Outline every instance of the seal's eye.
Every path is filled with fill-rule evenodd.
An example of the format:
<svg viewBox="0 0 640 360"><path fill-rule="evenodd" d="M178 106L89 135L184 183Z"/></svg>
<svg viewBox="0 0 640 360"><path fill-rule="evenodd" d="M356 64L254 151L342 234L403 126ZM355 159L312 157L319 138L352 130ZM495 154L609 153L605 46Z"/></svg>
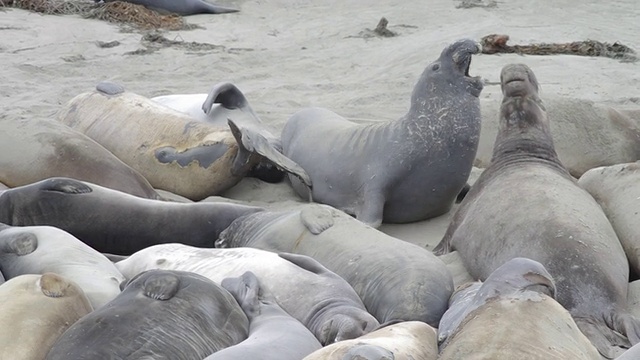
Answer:
<svg viewBox="0 0 640 360"><path fill-rule="evenodd" d="M440 66L439 64L434 64L432 67L432 71L436 71L439 70Z"/></svg>

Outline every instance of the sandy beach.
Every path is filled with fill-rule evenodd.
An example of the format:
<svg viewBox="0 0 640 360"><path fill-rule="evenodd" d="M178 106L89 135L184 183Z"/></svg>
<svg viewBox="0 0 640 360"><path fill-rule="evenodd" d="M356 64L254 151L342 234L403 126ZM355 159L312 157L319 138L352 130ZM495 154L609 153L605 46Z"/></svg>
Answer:
<svg viewBox="0 0 640 360"><path fill-rule="evenodd" d="M221 81L232 81L243 91L260 117L278 132L291 114L303 107L316 106L328 108L353 121L384 121L398 118L408 110L410 93L424 67L438 56L443 47L460 38L478 39L491 33L508 34L512 44L551 43L591 40L611 43L619 42L633 49L640 49L637 20L640 16L640 5L634 0L604 2L600 1L569 1L498 2L492 7L460 7L460 2L451 0L417 1L304 1L263 0L259 1L227 1L219 4L240 8L236 14L188 16L186 21L199 27L193 30L163 32L165 38L183 43L162 48L141 40L146 31L128 31L120 25L71 15L45 15L17 9L3 8L0 12L0 70L0 105L5 117L53 119L59 108L77 94L91 90L101 80L117 81L128 90L149 97L170 94L207 92L212 85ZM535 71L542 88L542 95L559 95L619 106L636 106L640 101L638 64L608 58L565 55L537 56L503 54L474 56L470 75L483 77L487 82L480 99L500 102L499 73L503 65L515 62L525 62ZM273 185L248 178L222 196L277 207L285 207L301 201L285 183ZM384 225L382 230L405 240L431 247L438 242L448 223L450 214L427 222L407 225ZM388 29L396 33L396 37L377 37L371 32L382 16L389 20ZM119 45L108 48L98 47L98 42L115 42ZM148 48L147 54L130 54Z"/></svg>

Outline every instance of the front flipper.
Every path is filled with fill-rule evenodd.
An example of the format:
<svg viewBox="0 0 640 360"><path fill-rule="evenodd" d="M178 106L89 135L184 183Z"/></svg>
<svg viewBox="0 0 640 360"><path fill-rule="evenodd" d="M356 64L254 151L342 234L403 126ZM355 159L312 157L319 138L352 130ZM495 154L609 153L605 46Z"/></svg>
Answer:
<svg viewBox="0 0 640 360"><path fill-rule="evenodd" d="M0 232L0 250L4 253L11 253L20 256L31 254L37 249L38 244L38 240L36 235L25 230L24 232L10 232L4 231Z"/></svg>
<svg viewBox="0 0 640 360"><path fill-rule="evenodd" d="M613 329L603 322L592 318L574 317L575 323L581 331L590 341L595 347L601 355L608 359L612 359L615 358L615 352L612 348L616 346L628 348L632 345L627 338L619 332L625 331L622 329ZM612 320L615 322L616 315ZM616 325L623 325L620 323Z"/></svg>
<svg viewBox="0 0 640 360"><path fill-rule="evenodd" d="M309 193L309 199L311 202L311 196L312 182L309 176L303 168L277 150L278 141L271 135L272 141L267 140L268 131L257 124L246 124L236 123L233 119L228 119L228 123L232 133L236 139L240 148L245 151L251 153L256 153L266 158L270 161L277 167L297 177L307 186ZM243 155L248 159L249 155ZM240 149L238 155L240 157Z"/></svg>
<svg viewBox="0 0 640 360"><path fill-rule="evenodd" d="M260 288L260 283L256 275L250 271L246 271L241 277L226 278L221 281L221 286L228 291L236 300L250 320L259 314L259 308L260 304L259 300Z"/></svg>
<svg viewBox="0 0 640 360"><path fill-rule="evenodd" d="M300 213L300 218L302 222L309 231L314 235L318 235L327 229L334 225L334 221L333 217L332 212L328 209L319 205L308 205L303 208Z"/></svg>
<svg viewBox="0 0 640 360"><path fill-rule="evenodd" d="M88 193L92 192L92 188L84 183L75 179L58 177L50 178L41 182L40 190L47 191L54 191L66 193L71 194L77 194Z"/></svg>
<svg viewBox="0 0 640 360"><path fill-rule="evenodd" d="M308 256L283 252L278 254L278 256L286 260L303 269L308 271L319 275L326 274L332 274L336 276L320 263L314 259Z"/></svg>
<svg viewBox="0 0 640 360"><path fill-rule="evenodd" d="M356 218L367 225L371 226L373 228L378 228L382 224L384 207L386 199L382 193L378 191L370 191L364 195L363 203L360 208L356 210Z"/></svg>
<svg viewBox="0 0 640 360"><path fill-rule="evenodd" d="M395 358L393 352L383 347L371 344L362 343L351 347L343 357L342 360L394 360Z"/></svg>
<svg viewBox="0 0 640 360"><path fill-rule="evenodd" d="M45 273L40 277L39 281L39 285L43 294L48 297L57 298L62 297L66 295L66 290L70 287L70 283L64 278L57 274L53 273Z"/></svg>
<svg viewBox="0 0 640 360"><path fill-rule="evenodd" d="M147 275L149 276L144 280L143 291L144 295L150 298L163 301L171 299L178 292L180 284L180 280L176 275L163 271Z"/></svg>

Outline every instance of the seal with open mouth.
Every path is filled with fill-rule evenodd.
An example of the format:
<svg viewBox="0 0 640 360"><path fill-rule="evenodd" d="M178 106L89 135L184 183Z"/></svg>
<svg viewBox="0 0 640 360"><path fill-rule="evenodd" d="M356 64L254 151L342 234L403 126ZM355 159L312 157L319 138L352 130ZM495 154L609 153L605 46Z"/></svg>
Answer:
<svg viewBox="0 0 640 360"><path fill-rule="evenodd" d="M289 119L282 132L282 142L284 154L303 168L309 175L314 185L312 192L314 201L331 205L355 216L366 224L377 227L383 222L396 223L415 222L447 213L467 181L477 151L481 122L480 107L478 97L483 88L482 80L468 76L472 55L480 52L479 44L471 40L460 40L446 47L436 61L427 66L414 88L409 112L398 120L363 125L351 122L328 110L320 108L302 109ZM289 177L297 193L306 197L307 191L299 180Z"/></svg>

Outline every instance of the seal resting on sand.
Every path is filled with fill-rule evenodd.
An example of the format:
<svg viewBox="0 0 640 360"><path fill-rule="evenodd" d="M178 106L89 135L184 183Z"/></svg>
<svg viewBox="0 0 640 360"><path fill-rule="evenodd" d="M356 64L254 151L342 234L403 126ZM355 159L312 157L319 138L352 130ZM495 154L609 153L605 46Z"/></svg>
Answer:
<svg viewBox="0 0 640 360"><path fill-rule="evenodd" d="M123 0L127 2L144 6L162 14L173 13L184 16L199 14L222 14L239 12L239 10L225 7L213 4L204 0ZM105 2L118 1L116 0L105 0ZM97 3L100 0L96 0Z"/></svg>
<svg viewBox="0 0 640 360"><path fill-rule="evenodd" d="M247 338L249 322L246 316L236 301L227 291L208 279L193 273L176 271L152 270L140 274L128 282L120 295L103 307L89 314L71 326L56 342L47 356L46 360L133 359L161 359L184 360L202 359L219 350L239 343Z"/></svg>
<svg viewBox="0 0 640 360"><path fill-rule="evenodd" d="M0 116L0 143L3 147L0 157L0 180L6 187L11 188L26 185L55 176L66 177L89 182L144 198L160 199L159 195L141 174L123 162L102 146L87 136L56 121L30 118L26 119L18 119Z"/></svg>
<svg viewBox="0 0 640 360"><path fill-rule="evenodd" d="M472 55L481 52L480 44L471 40L460 40L446 47L437 60L427 66L414 88L408 113L396 121L363 125L351 122L328 110L320 108L308 108L295 113L288 121L282 130L282 144L285 155L305 169L314 185L312 192L314 201L330 205L355 216L359 220L375 228L382 223L409 223L435 217L448 212L468 179L477 150L481 124L480 106L478 98L483 88L482 79L469 77L469 69ZM297 180L290 177L293 187L300 196L306 196L306 188Z"/></svg>
<svg viewBox="0 0 640 360"><path fill-rule="evenodd" d="M449 298L453 290L453 279L444 262L425 249L410 243L391 237L356 220L343 212L326 205L306 204L294 210L280 211L265 211L259 216L244 216L239 218L223 231L215 244L216 247L252 247L277 252L291 252L312 257L323 265L343 278L354 288L371 314L381 323L416 320L437 327L440 318L447 308Z"/></svg>
<svg viewBox="0 0 640 360"><path fill-rule="evenodd" d="M18 276L8 281L0 286L0 359L43 360L55 342L68 327L93 310L86 296L77 284L59 275L52 273L46 273L42 275L31 274Z"/></svg>
<svg viewBox="0 0 640 360"><path fill-rule="evenodd" d="M265 156L283 170L296 173L308 187L312 185L303 169L269 145L268 141L254 128L241 123L234 125L233 120L229 121L230 128L217 127L195 121L189 116L152 101L142 96L126 91L119 85L107 82L100 82L94 91L78 95L69 101L56 115L59 121L85 134L106 148L124 162L141 173L155 188L169 191L196 201L218 194L236 184Z"/></svg>
<svg viewBox="0 0 640 360"><path fill-rule="evenodd" d="M0 192L0 222L14 226L50 225L65 230L98 251L118 255L129 255L136 251L155 244L177 242L202 247L212 247L219 234L239 216L262 210L261 208L220 202L181 203L144 199L96 185L66 178L52 178L32 184Z"/></svg>
<svg viewBox="0 0 640 360"><path fill-rule="evenodd" d="M521 64L509 64L501 70L501 83L503 95L499 132L497 136L491 165L484 171L463 200L441 242L433 251L437 254L457 250L470 274L477 279L484 280L498 267L515 257L524 257L540 262L556 280L556 300L570 312L579 328L604 356L613 358L611 345L627 347L640 341L640 321L631 315L627 308L627 296L629 269L626 257L614 230L600 207L592 197L578 185L558 159L551 136L549 122L538 94L538 83L532 70Z"/></svg>

